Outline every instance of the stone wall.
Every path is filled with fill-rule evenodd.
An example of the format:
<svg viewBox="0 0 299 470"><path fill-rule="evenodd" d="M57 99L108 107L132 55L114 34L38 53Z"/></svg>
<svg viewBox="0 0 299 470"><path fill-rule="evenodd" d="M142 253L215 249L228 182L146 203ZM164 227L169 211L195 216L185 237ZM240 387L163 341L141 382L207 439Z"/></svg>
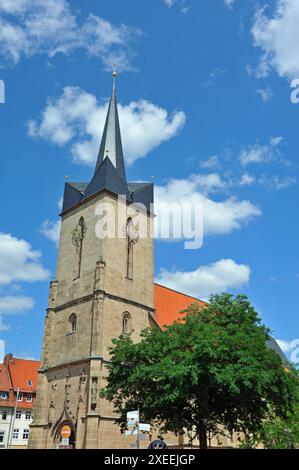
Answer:
<svg viewBox="0 0 299 470"><path fill-rule="evenodd" d="M48 307L45 324L42 358L34 417L31 427L29 448L56 448L60 441L59 432L62 425L68 423L74 431L77 448L115 448L130 447L134 439L124 437L114 423L115 417L111 404L99 397L100 390L105 384L105 365L109 359L109 348L112 344L112 339L122 334L123 314L129 314L129 322L133 340L138 341L142 330L150 325L149 312L153 312L154 307L153 240L151 236L151 219L147 213L132 211L128 215L134 219L136 214L141 223L147 222L146 236L136 239L134 244L133 279L126 279L127 238L123 236L111 239L99 239L96 234L96 224L100 217L95 214L99 203L109 203L115 216L115 226L119 223L121 230L125 230L127 217L123 218L118 209L117 199L107 194L102 194L86 202L62 217L62 221L56 277L50 286ZM81 216L85 225L82 251L80 278L75 279L78 259L78 252L74 239ZM77 323L76 331L72 331L71 315L76 315Z"/></svg>

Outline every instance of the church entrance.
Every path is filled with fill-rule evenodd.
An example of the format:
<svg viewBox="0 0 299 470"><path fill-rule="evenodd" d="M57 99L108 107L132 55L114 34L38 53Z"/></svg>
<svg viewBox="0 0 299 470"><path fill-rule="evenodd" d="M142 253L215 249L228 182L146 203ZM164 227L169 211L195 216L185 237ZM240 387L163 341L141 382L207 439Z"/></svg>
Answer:
<svg viewBox="0 0 299 470"><path fill-rule="evenodd" d="M76 440L75 435L75 433L73 427L70 423L66 422L64 422L60 427L60 428L57 434L58 448L61 449L75 449Z"/></svg>

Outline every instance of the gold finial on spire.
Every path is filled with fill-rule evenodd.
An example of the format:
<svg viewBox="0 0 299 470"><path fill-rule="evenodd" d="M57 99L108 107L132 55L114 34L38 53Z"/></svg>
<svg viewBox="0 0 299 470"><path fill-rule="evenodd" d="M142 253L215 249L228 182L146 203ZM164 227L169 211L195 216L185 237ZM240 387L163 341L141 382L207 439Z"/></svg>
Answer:
<svg viewBox="0 0 299 470"><path fill-rule="evenodd" d="M114 79L115 80L117 76L116 66L114 63L114 69L112 74Z"/></svg>

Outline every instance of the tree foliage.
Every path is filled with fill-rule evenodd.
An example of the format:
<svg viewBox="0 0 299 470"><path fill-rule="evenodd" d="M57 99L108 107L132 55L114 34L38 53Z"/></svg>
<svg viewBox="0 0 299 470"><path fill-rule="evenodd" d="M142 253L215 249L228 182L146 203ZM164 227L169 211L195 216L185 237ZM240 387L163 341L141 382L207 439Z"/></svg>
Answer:
<svg viewBox="0 0 299 470"><path fill-rule="evenodd" d="M238 431L251 435L259 430L263 421L268 415L269 406L276 417L284 419L291 413L295 395L296 380L292 369L287 372L283 366L280 357L271 349L267 348L266 342L270 337L270 332L262 323L246 296L240 295L234 297L229 294L212 295L206 309L194 303L187 309L185 318L162 330L156 329L143 331L140 342L134 344L130 336L122 336L114 341L111 350L111 361L108 367L107 385L101 395L114 403L115 410L120 416L118 422L124 430L126 423L126 412L138 408L143 419L158 424L163 432L170 431L178 434L195 429L200 440L201 447L206 448L206 434L209 423L223 425L229 432Z"/></svg>
<svg viewBox="0 0 299 470"><path fill-rule="evenodd" d="M276 416L270 409L267 417L263 422L259 430L247 438L242 445L242 447L249 448L261 446L267 449L283 449L298 448L299 444L299 399L294 408L293 412L289 413L285 419Z"/></svg>

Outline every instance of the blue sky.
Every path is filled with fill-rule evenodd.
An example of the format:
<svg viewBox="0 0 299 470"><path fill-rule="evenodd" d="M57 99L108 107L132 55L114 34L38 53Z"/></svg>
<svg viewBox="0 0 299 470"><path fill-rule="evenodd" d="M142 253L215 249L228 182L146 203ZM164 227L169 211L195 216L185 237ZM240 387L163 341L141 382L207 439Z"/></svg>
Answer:
<svg viewBox="0 0 299 470"><path fill-rule="evenodd" d="M217 0L129 0L125 2L120 0L2 0L0 8L0 79L4 81L6 90L5 104L0 104L1 157L0 294L0 349L5 342L5 351L21 356L38 358L40 354L49 280L54 276L56 266L59 205L66 175L73 181L86 181L90 179L99 144L110 91L112 66L116 61L119 72L117 85L121 126L129 181L155 179L156 200L204 202L204 243L200 250L185 250L183 242L173 243L155 241L155 272L159 282L204 298L211 292L245 292L288 354L297 346L298 320L298 158L299 103L291 102L291 82L299 77L299 6L296 0L241 1Z"/></svg>

